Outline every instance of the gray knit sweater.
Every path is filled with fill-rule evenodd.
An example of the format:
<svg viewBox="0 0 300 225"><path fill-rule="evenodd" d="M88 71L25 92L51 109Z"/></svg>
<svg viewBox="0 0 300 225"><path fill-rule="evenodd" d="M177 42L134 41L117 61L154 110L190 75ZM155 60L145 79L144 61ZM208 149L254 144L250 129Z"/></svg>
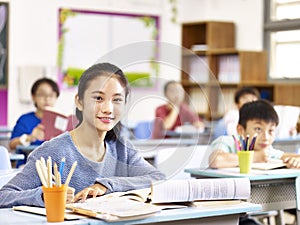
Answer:
<svg viewBox="0 0 300 225"><path fill-rule="evenodd" d="M31 153L25 166L21 172L16 175L13 179L0 190L0 207L10 207L18 205L22 205L45 206L41 196L42 192L40 180L36 171L35 164L36 160L42 157L46 159L51 155L53 163L57 161L58 165L64 156L66 161L62 178L62 183L64 183L72 165L76 160L78 164L70 182L69 186L75 188L75 193L97 182L102 184L107 187L107 193L135 189L150 187L151 182L165 179L164 175L146 161L143 158L138 152L125 144L122 140L114 141L110 141L106 142L106 153L102 162L95 162L91 161L82 155L75 146L69 132L67 132L49 141L45 142Z"/></svg>

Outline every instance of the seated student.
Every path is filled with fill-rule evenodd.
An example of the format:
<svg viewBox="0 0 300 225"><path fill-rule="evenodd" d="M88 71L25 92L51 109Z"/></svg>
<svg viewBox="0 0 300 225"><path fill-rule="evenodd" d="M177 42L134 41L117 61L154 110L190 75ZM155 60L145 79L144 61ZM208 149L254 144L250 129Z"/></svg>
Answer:
<svg viewBox="0 0 300 225"><path fill-rule="evenodd" d="M165 84L164 89L164 94L168 101L168 103L160 106L155 110L155 119L153 127L152 138L155 139L165 138L165 131L174 131L178 127L188 123L198 129L203 130L205 126L203 122L199 118L197 114L190 109L188 105L184 102L185 94L184 90L182 86L179 82L175 81L170 81Z"/></svg>
<svg viewBox="0 0 300 225"><path fill-rule="evenodd" d="M275 129L279 122L278 116L273 106L267 100L257 100L257 101L245 103L239 110L239 120L237 128L238 135L244 136L248 135L252 138L256 133L257 136L254 147L254 162L267 162L268 158L282 159L286 163L288 168L300 168L300 155L293 153L286 153L280 150L277 150L272 147L275 137ZM229 136L222 136L213 141L210 146L212 152L209 158L209 163L210 167L215 168L238 167L238 162L237 149L236 149L233 137L228 135Z"/></svg>
<svg viewBox="0 0 300 225"><path fill-rule="evenodd" d="M236 105L236 109L232 109L226 112L223 118L218 121L217 124L214 129L214 135L213 139L215 139L220 136L223 135L230 135L237 134L236 128L238 123L239 115L239 110L245 103L253 101L260 99L260 95L259 91L255 88L251 87L242 87L236 91L234 97L234 101Z"/></svg>
<svg viewBox="0 0 300 225"><path fill-rule="evenodd" d="M9 145L10 149L13 150L19 145L27 146L32 145L39 145L43 143L44 137L44 126L40 124L43 117L43 111L46 106L54 106L60 93L57 83L52 80L48 78L42 78L35 81L31 89L31 93L32 99L36 108L35 112L31 112L21 115L18 119L13 129L10 140ZM26 159L18 162L18 166L26 162ZM17 153L22 153L21 151Z"/></svg>
<svg viewBox="0 0 300 225"><path fill-rule="evenodd" d="M267 162L268 158L282 159L286 163L288 168L300 168L300 155L292 153L286 153L280 150L276 150L271 146L275 138L275 129L279 122L278 116L273 106L267 100L259 100L246 103L239 109L239 119L237 129L237 133L245 137L247 134L253 137L255 133L257 136L254 147L254 162ZM209 166L212 168L219 168L238 167L238 157L233 137L228 135L229 136L222 136L213 141L210 146L212 152L209 157ZM260 224L252 218L247 216L245 217L240 217L239 225L251 225Z"/></svg>
<svg viewBox="0 0 300 225"><path fill-rule="evenodd" d="M78 91L75 97L76 113L79 123L76 128L69 132L68 131L50 140L45 142L37 148L29 155L28 160L21 172L0 189L0 207L10 207L18 205L23 205L44 206L41 183L34 163L42 157L46 159L51 156L53 162L59 163L64 156L66 160L64 168L65 172L62 175L62 183L65 183L69 171L75 161L77 161L77 167L68 186L75 188L75 196L69 193L67 201L75 202L79 200L83 201L89 196L98 196L113 192L144 188L149 187L152 182L165 179L164 175L150 164L140 155L138 151L127 145L127 141L119 136L121 129L121 119L125 110L127 100L129 93L129 84L123 72L117 67L108 63L100 63L92 66L83 73L79 81Z"/></svg>

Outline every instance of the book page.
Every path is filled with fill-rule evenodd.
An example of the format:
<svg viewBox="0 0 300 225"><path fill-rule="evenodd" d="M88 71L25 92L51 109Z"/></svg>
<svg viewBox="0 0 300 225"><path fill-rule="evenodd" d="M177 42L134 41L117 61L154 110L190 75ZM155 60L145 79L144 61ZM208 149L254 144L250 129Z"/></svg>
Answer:
<svg viewBox="0 0 300 225"><path fill-rule="evenodd" d="M237 199L248 199L250 196L250 180L247 178L215 178L213 179L201 179L179 180L171 180L158 184L152 186L151 199L152 203L171 202L178 202L200 200L214 200Z"/></svg>
<svg viewBox="0 0 300 225"><path fill-rule="evenodd" d="M260 163L252 163L252 169L265 170L270 170L275 169L286 168L286 164L281 160L277 159L269 159L268 162Z"/></svg>
<svg viewBox="0 0 300 225"><path fill-rule="evenodd" d="M122 198L126 198L132 200L134 200L142 202L146 202L150 194L151 190L150 188L143 188L145 189L130 190L132 191L122 192L115 192L102 196L102 198L116 198L114 197Z"/></svg>
<svg viewBox="0 0 300 225"><path fill-rule="evenodd" d="M152 214L160 211L161 209L151 204L140 202L122 198L104 198L99 197L93 198L88 199L84 202L80 203L75 203L67 204L65 208L72 209L74 208L88 210L92 212L95 212L99 214L106 214L115 216L120 217L131 217ZM75 212L80 213L80 209Z"/></svg>

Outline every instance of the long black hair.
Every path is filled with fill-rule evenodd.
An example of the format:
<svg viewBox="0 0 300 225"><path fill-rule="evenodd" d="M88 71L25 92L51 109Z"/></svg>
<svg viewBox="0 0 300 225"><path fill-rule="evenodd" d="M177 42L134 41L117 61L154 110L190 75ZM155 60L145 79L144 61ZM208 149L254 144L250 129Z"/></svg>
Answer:
<svg viewBox="0 0 300 225"><path fill-rule="evenodd" d="M83 99L85 90L87 89L89 85L96 77L105 75L106 76L113 76L118 79L120 83L125 90L125 103L127 100L127 98L130 92L129 82L128 81L125 75L121 69L114 65L109 63L98 63L85 70L80 78L78 88L78 93L77 93L79 100ZM106 140L115 140L119 134L122 128L122 123L118 122L115 127L111 130L107 132L105 139ZM79 121L77 125L77 127L81 124L83 119L82 112L76 108L76 116Z"/></svg>

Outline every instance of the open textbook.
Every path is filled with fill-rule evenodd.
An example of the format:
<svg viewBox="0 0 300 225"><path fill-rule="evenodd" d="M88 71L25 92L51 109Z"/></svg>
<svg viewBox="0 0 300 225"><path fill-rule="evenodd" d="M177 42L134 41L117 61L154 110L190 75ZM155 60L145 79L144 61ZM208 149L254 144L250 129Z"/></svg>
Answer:
<svg viewBox="0 0 300 225"><path fill-rule="evenodd" d="M109 221L113 221L133 219L137 219L143 217L151 216L163 209L178 208L186 207L187 205L177 204L181 202L194 202L200 200L210 201L221 200L237 200L248 199L250 196L250 180L247 178L215 178L213 179L199 179L177 180L170 180L155 184L153 184L151 188L136 190L125 192L116 192L95 198L88 199L84 202L67 204L66 208L72 210L77 213L82 214Z"/></svg>
<svg viewBox="0 0 300 225"><path fill-rule="evenodd" d="M278 159L269 159L268 162L258 163L252 163L252 169L264 170L268 170L277 169L286 168L286 165L282 160Z"/></svg>
<svg viewBox="0 0 300 225"><path fill-rule="evenodd" d="M75 213L81 214L100 219L111 222L115 221L119 221L139 219L145 218L153 215L162 210L156 206L151 204L125 198L115 197L110 197L102 196L100 197L87 199L85 202L79 203L71 203L66 205L66 208L71 210Z"/></svg>
<svg viewBox="0 0 300 225"><path fill-rule="evenodd" d="M56 109L52 107L47 107L44 111L43 116L41 123L45 126L45 140L49 140L53 138L66 131L70 131L70 130L74 129L78 122L78 121L75 115L71 114L72 115L68 115L63 112L61 112Z"/></svg>
<svg viewBox="0 0 300 225"><path fill-rule="evenodd" d="M247 178L215 178L211 179L198 179L176 180L171 180L152 185L151 192L151 203L177 202L188 202L200 200L224 200L247 199L250 197L250 180Z"/></svg>

